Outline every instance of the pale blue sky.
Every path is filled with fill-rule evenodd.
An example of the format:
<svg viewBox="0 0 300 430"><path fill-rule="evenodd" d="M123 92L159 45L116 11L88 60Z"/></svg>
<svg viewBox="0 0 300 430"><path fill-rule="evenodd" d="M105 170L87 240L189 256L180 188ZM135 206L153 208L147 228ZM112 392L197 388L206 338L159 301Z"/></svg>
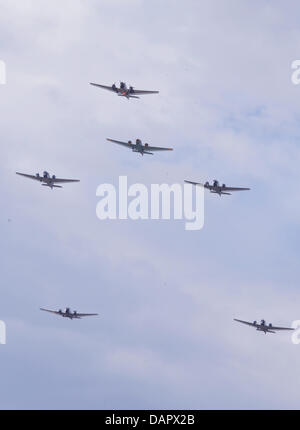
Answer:
<svg viewBox="0 0 300 430"><path fill-rule="evenodd" d="M300 319L299 258L300 199L298 190L300 157L299 108L300 87L291 85L291 61L300 58L299 2L295 1L188 0L180 3L175 0L53 0L0 0L0 59L7 63L7 86L0 86L1 173L1 253L2 271L0 317L7 325L7 346L0 346L1 374L0 408L73 408L77 409L142 408L298 408L299 362L300 347L292 344L289 334L264 335L233 323L233 318L262 319L285 325ZM224 198L205 195L205 228L199 232L185 232L183 222L100 222L96 217L96 188L103 182L117 182L118 175L128 175L130 182L155 183L218 179L223 183L252 187L251 192ZM121 79L141 89L159 89L161 95L128 101L88 86L88 82L112 83ZM175 152L143 158L107 143L105 137L128 139L140 138L152 144L174 146ZM58 176L79 177L81 182L53 192L16 176L15 171L35 173L45 170ZM54 308L69 306L80 311L100 312L97 319L71 322L40 313L39 306Z"/></svg>

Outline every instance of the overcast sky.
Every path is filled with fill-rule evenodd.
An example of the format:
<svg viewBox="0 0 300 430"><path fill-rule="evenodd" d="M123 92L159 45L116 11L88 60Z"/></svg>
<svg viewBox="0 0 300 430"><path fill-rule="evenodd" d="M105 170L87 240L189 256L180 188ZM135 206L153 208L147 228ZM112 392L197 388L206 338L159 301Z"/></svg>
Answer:
<svg viewBox="0 0 300 430"><path fill-rule="evenodd" d="M7 323L7 345L0 346L1 378L0 408L136 409L233 408L299 408L300 346L293 345L289 332L267 336L233 322L233 318L261 320L287 326L300 319L299 250L300 216L299 171L300 159L300 86L291 85L291 61L300 58L299 1L253 0L150 0L0 0L0 59L7 65L7 85L0 85L1 247L1 285L0 318ZM184 179L203 181L216 179L233 186L249 186L252 191L221 198L205 194L205 226L200 232L186 232L183 221L99 221L96 216L96 188L103 183L117 184L119 175L127 175L129 183L182 183ZM160 90L160 94L129 101L89 86L89 81L110 84L122 80L141 89ZM174 147L174 152L142 157L106 142L107 137L126 140L139 138L154 145ZM15 175L16 170L34 174L46 170L60 177L80 178L81 182L53 191ZM68 306L81 312L99 312L99 318L72 322L39 312L40 307L58 309Z"/></svg>

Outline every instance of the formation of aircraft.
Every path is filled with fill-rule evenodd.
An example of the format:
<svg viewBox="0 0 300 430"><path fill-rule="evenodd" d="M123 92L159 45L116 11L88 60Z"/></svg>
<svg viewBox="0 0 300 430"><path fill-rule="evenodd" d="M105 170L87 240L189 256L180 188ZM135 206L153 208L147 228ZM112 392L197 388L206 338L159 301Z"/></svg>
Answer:
<svg viewBox="0 0 300 430"><path fill-rule="evenodd" d="M43 175L38 174L34 175L32 175L16 172L16 174L23 177L41 182L42 186L45 186L51 188L51 189L56 188L64 188L61 186L56 184L80 182L79 180L67 179L60 179L55 177L57 176L50 176L49 172L44 171Z"/></svg>
<svg viewBox="0 0 300 430"><path fill-rule="evenodd" d="M224 184L220 185L218 181L214 180L212 185L210 185L208 181L204 184L199 183L185 180L185 182L192 185L201 186L208 190L212 193L214 194L218 194L219 196L226 195L231 195L232 192L239 191L247 191L251 189L249 188L232 187L228 187Z"/></svg>
<svg viewBox="0 0 300 430"><path fill-rule="evenodd" d="M136 90L133 86L127 87L126 83L122 82L120 82L120 87L117 87L115 83L111 86L108 86L94 83L90 83L90 85L106 90L116 93L118 96L125 97L128 99L132 98L139 99L140 94L141 95L158 94L159 92L160 91L156 91Z"/></svg>
<svg viewBox="0 0 300 430"><path fill-rule="evenodd" d="M78 313L77 311L73 311L73 313L70 308L66 308L65 312L61 310L57 311L50 310L42 308L40 308L41 311L46 312L60 316L64 318L67 318L72 320L75 319L81 319L84 317L98 316L98 314L94 313Z"/></svg>
<svg viewBox="0 0 300 430"><path fill-rule="evenodd" d="M136 90L133 86L127 87L125 82L120 82L120 86L118 88L115 84L109 86L93 83L91 85L114 93L121 97L124 97L128 99L133 98L139 99L141 95L154 94L158 94L160 91L152 91ZM136 139L135 144L131 141L125 142L108 138L107 141L120 145L142 155L154 155L153 153L157 151L172 151L174 148L159 147L151 146L146 143L144 145L140 139ZM57 184L80 182L79 180L71 179L61 179L51 175L45 171L42 176L41 174L32 175L16 172L16 174L39 182L44 186L51 188L62 188L62 186ZM247 191L251 188L228 187L224 184L220 185L218 181L214 180L212 184L207 182L203 184L186 180L185 183L203 187L211 192L220 196L225 195L231 195L232 192L239 191ZM250 326L261 332L268 333L276 333L276 331L290 331L294 328L279 327L268 324L263 320L258 324L256 320L253 323L237 319L234 319L234 321ZM99 316L95 313L79 313L68 308L64 311L60 310L56 311L48 309L40 308L41 311L49 313L69 319L81 319L85 317Z"/></svg>
<svg viewBox="0 0 300 430"><path fill-rule="evenodd" d="M132 151L140 154L143 156L144 154L153 155L154 155L153 152L158 151L173 151L173 149L171 148L159 147L151 146L146 143L144 145L140 139L136 139L136 143L135 144L131 141L125 142L111 139L107 138L107 141L112 142L116 144L118 144L132 150Z"/></svg>
<svg viewBox="0 0 300 430"><path fill-rule="evenodd" d="M271 324L269 324L267 325L265 320L261 320L260 324L256 322L258 321L254 321L253 323L237 319L234 319L234 321L250 326L254 328L258 331L264 332L265 334L270 333L276 333L276 331L291 331L295 330L293 328L279 327L274 326Z"/></svg>

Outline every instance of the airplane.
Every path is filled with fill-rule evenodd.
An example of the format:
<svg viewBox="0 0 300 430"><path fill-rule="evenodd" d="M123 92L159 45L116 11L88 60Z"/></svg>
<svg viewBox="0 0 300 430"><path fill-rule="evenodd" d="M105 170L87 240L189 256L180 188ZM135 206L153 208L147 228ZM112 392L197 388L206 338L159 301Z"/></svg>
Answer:
<svg viewBox="0 0 300 430"><path fill-rule="evenodd" d="M261 331L265 333L276 333L276 331L290 331L295 330L292 328L276 327L271 324L266 324L265 320L261 320L261 323L257 323L257 321L254 321L253 323L240 320L236 319L234 319L234 321L256 328L257 331Z"/></svg>
<svg viewBox="0 0 300 430"><path fill-rule="evenodd" d="M52 178L49 173L45 171L41 177L40 174L32 175L25 174L16 172L17 175L25 177L31 179L36 180L42 183L42 186L45 186L51 188L51 189L56 188L63 188L62 186L56 185L54 184L59 183L67 183L80 182L79 180L63 179L59 179L54 176L53 174Z"/></svg>
<svg viewBox="0 0 300 430"><path fill-rule="evenodd" d="M107 141L115 143L126 147L130 149L134 152L140 153L143 157L144 154L153 155L155 155L150 151L173 151L173 149L171 148L166 148L149 146L147 143L143 145L141 140L137 139L135 144L134 145L131 141L125 142L120 141L107 138Z"/></svg>
<svg viewBox="0 0 300 430"><path fill-rule="evenodd" d="M129 100L131 98L139 99L140 97L137 96L142 95L153 94L157 94L160 92L158 91L152 91L136 90L131 86L128 88L125 82L120 82L120 87L118 88L115 83L111 86L107 86L94 83L90 83L90 85L104 89L109 91L114 92L119 96L121 97L125 97Z"/></svg>
<svg viewBox="0 0 300 430"><path fill-rule="evenodd" d="M71 312L70 308L66 308L65 312L61 311L63 310L56 311L40 308L40 310L46 312L51 313L56 315L61 316L64 318L68 318L72 320L75 319L81 319L84 317L94 316L98 316L98 314L88 314L78 313L77 311Z"/></svg>
<svg viewBox="0 0 300 430"><path fill-rule="evenodd" d="M211 193L218 194L219 196L226 195L231 195L231 192L238 191L243 191L250 190L250 188L249 188L227 187L225 183L221 186L217 180L214 180L212 185L210 185L207 181L204 185L200 183L189 181L185 181L186 183L198 186L202 186L206 189L210 190Z"/></svg>

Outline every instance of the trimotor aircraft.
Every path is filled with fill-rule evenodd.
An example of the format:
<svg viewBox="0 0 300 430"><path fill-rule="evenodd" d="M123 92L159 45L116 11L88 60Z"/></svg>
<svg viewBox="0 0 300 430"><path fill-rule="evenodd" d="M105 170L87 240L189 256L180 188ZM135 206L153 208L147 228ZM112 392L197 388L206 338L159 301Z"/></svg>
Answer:
<svg viewBox="0 0 300 430"><path fill-rule="evenodd" d="M131 141L125 142L111 139L107 138L107 141L115 143L121 145L130 149L134 152L139 153L143 156L144 154L153 155L154 155L152 151L173 151L173 149L171 148L166 148L150 146L150 145L146 143L144 145L140 139L137 139L135 144Z"/></svg>
<svg viewBox="0 0 300 430"><path fill-rule="evenodd" d="M266 324L266 321L262 319L260 323L257 323L257 321L255 321L252 323L237 319L234 319L234 321L250 326L254 328L258 331L264 332L265 334L268 333L276 333L276 331L291 331L295 329L291 328L279 327L274 326L271 324Z"/></svg>
<svg viewBox="0 0 300 430"><path fill-rule="evenodd" d="M50 189L57 188L63 188L62 186L56 185L54 184L61 183L67 183L80 182L80 180L66 179L60 179L55 177L57 176L50 176L50 174L49 173L45 171L42 176L39 174L34 175L30 175L22 173L15 173L18 175L41 182L43 187L44 186L52 188Z"/></svg>
<svg viewBox="0 0 300 430"><path fill-rule="evenodd" d="M218 181L214 180L212 185L210 185L208 181L204 184L199 183L190 181L185 181L186 183L198 186L202 186L206 189L210 190L211 193L218 194L219 196L226 195L231 195L232 192L237 191L246 191L251 189L249 188L229 187L226 186L226 184L220 185Z"/></svg>
<svg viewBox="0 0 300 430"><path fill-rule="evenodd" d="M77 311L73 311L73 313L70 308L66 308L65 312L61 310L57 311L50 310L46 309L40 308L40 310L46 312L54 314L60 316L64 318L68 318L72 320L75 319L81 319L84 317L94 316L98 316L98 314L90 314L78 313Z"/></svg>
<svg viewBox="0 0 300 430"><path fill-rule="evenodd" d="M90 83L90 85L103 89L116 93L117 95L121 97L125 97L128 99L132 98L139 99L139 95L157 94L160 92L158 91L154 91L136 90L133 86L127 87L126 83L122 82L120 82L120 87L117 87L116 84L111 85L113 86L108 86L94 83Z"/></svg>

